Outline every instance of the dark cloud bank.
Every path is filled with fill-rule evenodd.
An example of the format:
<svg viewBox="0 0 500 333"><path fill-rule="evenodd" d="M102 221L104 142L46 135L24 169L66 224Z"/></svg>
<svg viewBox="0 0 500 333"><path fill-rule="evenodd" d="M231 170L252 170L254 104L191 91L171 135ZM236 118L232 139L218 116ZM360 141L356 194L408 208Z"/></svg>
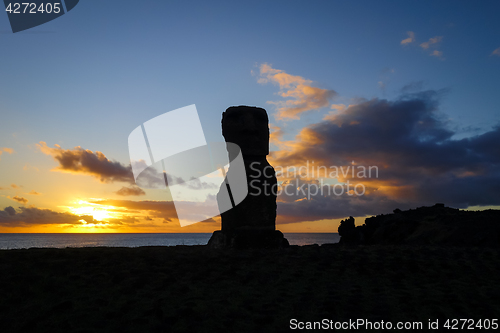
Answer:
<svg viewBox="0 0 500 333"><path fill-rule="evenodd" d="M78 146L73 149L62 149L58 144L54 148L48 147L45 142L40 142L37 146L42 152L53 157L60 165L55 170L63 172L92 175L104 183L121 182L134 183L132 171L130 166L125 166L119 162L109 160L101 151L94 152Z"/></svg>
<svg viewBox="0 0 500 333"><path fill-rule="evenodd" d="M310 215L312 219L331 218L342 218L350 215L360 216L391 212L395 208L407 209L440 202L452 207L461 208L478 205L500 205L500 126L496 125L493 129L483 134L457 140L452 137L457 133L449 128L447 121L438 111L440 92L428 91L404 96L395 101L373 99L350 107L338 114L302 130L292 151L274 155L273 165L304 165L308 160L324 166L349 166L353 160L357 165L378 166L379 178L349 180L364 183L368 189L364 196L316 196L308 200L279 203L278 214L283 223L303 220Z"/></svg>
<svg viewBox="0 0 500 333"><path fill-rule="evenodd" d="M129 187L123 187L114 193L123 196L138 196L146 194L140 187L136 186L132 170L131 165L125 165L117 161L113 161L107 158L103 153L98 151L94 152L79 146L72 149L64 149L57 145L53 148L47 146L46 142L40 142L37 146L42 152L53 157L59 164L54 170L56 171L77 174L89 175L97 178L100 182L105 183L124 182L129 184ZM155 165L144 170L138 178L138 183L142 188L165 189L165 179L162 171L155 168L159 165ZM199 179L192 179L188 182L182 178L167 174L166 176L169 184L180 184L191 189L209 189L218 188L211 184L197 180Z"/></svg>
<svg viewBox="0 0 500 333"><path fill-rule="evenodd" d="M10 206L0 212L0 225L13 227L22 225L26 226L48 224L81 224L80 220L88 220L92 222L92 217L86 216L79 216L69 213L61 213L50 210L33 207L19 207L17 210Z"/></svg>

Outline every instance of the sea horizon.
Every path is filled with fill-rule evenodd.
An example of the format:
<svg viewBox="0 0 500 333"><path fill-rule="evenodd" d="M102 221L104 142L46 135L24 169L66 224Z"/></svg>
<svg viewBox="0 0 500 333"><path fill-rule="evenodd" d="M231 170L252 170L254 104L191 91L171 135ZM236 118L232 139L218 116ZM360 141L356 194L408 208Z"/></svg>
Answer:
<svg viewBox="0 0 500 333"><path fill-rule="evenodd" d="M169 232L97 232L99 233L93 232L23 232L25 233L19 232L0 232L0 235L9 234L88 234L92 234L96 235L101 234L212 234L212 232L208 233L184 232L179 232L175 233ZM288 232L282 234L337 234L339 233L333 232Z"/></svg>
<svg viewBox="0 0 500 333"><path fill-rule="evenodd" d="M110 247L132 247L149 246L206 245L212 234L213 233L0 233L0 250L39 248ZM336 233L284 233L285 239L286 237L291 245L304 245L332 243L337 243L341 237Z"/></svg>

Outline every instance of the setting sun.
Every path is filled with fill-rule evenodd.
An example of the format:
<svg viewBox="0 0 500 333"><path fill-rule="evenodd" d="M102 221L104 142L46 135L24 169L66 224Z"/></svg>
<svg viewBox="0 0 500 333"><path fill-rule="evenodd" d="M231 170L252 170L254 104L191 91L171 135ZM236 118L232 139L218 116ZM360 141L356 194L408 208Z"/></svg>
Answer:
<svg viewBox="0 0 500 333"><path fill-rule="evenodd" d="M94 203L90 203L82 200L80 200L75 203L81 207L68 207L71 213L81 216L92 216L93 220L98 221L104 221L108 219L120 217L115 213L109 212L116 207L108 206L102 206ZM87 221L83 220L87 223Z"/></svg>

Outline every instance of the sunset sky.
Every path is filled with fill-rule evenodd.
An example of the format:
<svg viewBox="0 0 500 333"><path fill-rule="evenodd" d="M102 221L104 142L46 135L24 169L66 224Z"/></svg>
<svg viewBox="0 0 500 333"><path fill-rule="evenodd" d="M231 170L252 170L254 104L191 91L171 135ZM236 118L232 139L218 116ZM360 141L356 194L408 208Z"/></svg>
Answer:
<svg viewBox="0 0 500 333"><path fill-rule="evenodd" d="M195 103L207 141L223 141L220 124L222 112L231 105L253 105L265 108L270 116L271 153L267 160L277 169L302 166L351 169L334 177L309 174L299 179L290 174L278 177L283 187L310 184L336 185L363 184L364 194L318 195L308 198L300 194L278 197L278 228L284 232L336 232L340 220L352 215L360 225L366 216L439 203L455 208L482 209L500 206L500 26L498 1L271 1L253 2L181 1L81 1L72 11L55 20L29 30L13 34L6 14L0 14L0 232L211 232L221 228L219 218L180 228L169 193L160 189L142 189L135 185L131 173L127 139L132 130L153 117ZM377 176L363 177L350 171L376 166Z"/></svg>

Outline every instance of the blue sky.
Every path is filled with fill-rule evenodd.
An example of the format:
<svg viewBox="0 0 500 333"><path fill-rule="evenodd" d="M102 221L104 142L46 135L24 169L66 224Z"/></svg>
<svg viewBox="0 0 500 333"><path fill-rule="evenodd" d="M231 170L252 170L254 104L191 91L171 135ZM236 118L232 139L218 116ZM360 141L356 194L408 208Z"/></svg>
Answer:
<svg viewBox="0 0 500 333"><path fill-rule="evenodd" d="M93 192L92 186L108 187L82 175L68 175L51 171L58 164L34 146L42 140L50 147L59 144L64 150L79 146L84 149L103 152L108 158L124 164L128 163L127 136L136 126L162 113L195 103L208 141L222 140L220 129L221 114L228 106L244 104L261 106L267 109L273 124L285 131L284 139L291 140L303 129L322 120L332 108L324 107L304 112L298 120L275 120L276 106L267 102L283 101L277 83L258 84L260 65L267 64L288 74L311 80L316 87L338 93L329 103L350 105L375 98L397 101L405 86L412 85L418 89L439 91L439 107L436 114L453 132L453 138L459 139L482 134L491 130L500 120L497 93L500 86L500 50L500 26L498 1L413 1L316 1L215 2L199 1L166 2L154 1L81 1L72 11L53 21L26 31L12 34L6 14L0 16L0 36L2 48L0 59L0 146L15 150L12 154L5 152L0 156L0 187L7 188L13 182L45 194L29 201L36 206L61 212L60 190L69 179L80 178L73 186L81 197L110 194ZM0 208L13 205L14 188L10 188L0 199ZM439 41L425 49L422 44L437 36ZM400 44L409 37L408 31L413 33L412 43ZM27 164L39 170L22 170ZM158 198L148 192L148 198Z"/></svg>

